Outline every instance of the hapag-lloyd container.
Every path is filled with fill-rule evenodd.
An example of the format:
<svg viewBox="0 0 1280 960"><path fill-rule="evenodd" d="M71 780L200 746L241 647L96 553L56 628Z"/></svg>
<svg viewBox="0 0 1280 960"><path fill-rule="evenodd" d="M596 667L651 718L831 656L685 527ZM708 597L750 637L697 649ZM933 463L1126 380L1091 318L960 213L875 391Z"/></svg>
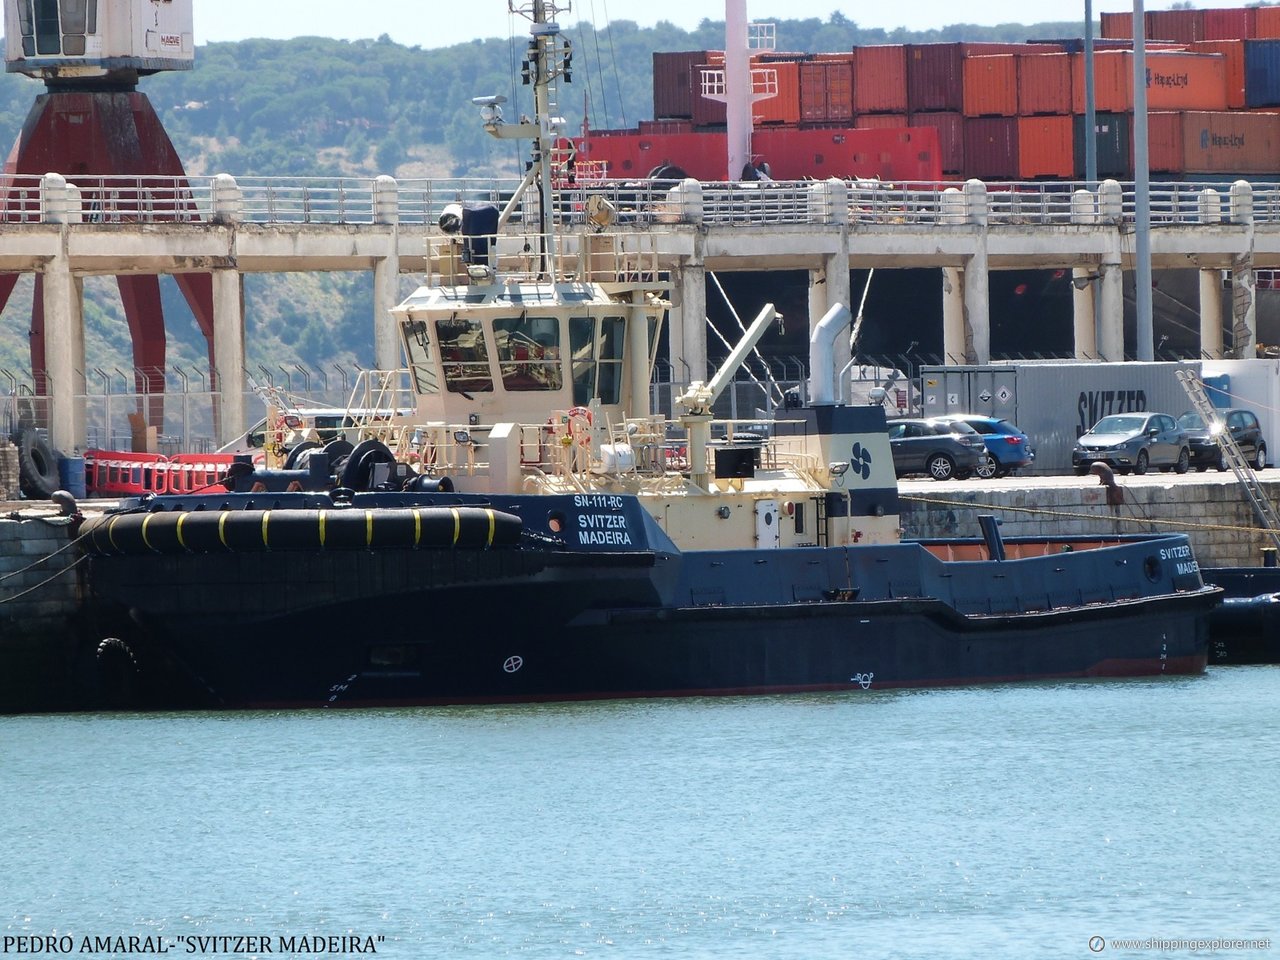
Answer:
<svg viewBox="0 0 1280 960"><path fill-rule="evenodd" d="M911 44L907 46L907 83L909 112L930 111L964 111L963 61L966 57L1027 52L1027 44L977 43L951 43Z"/></svg>
<svg viewBox="0 0 1280 960"><path fill-rule="evenodd" d="M1238 109L1245 106L1244 78L1245 74L1245 39L1218 39L1204 41L1193 44L1189 48L1191 52L1200 53L1221 54L1224 60L1227 108ZM1206 14L1213 12L1229 12L1227 11L1206 11Z"/></svg>
<svg viewBox="0 0 1280 960"><path fill-rule="evenodd" d="M901 44L856 47L853 51L854 59L853 98L855 114L886 113L906 113L908 105L907 86L906 46Z"/></svg>
<svg viewBox="0 0 1280 960"><path fill-rule="evenodd" d="M1151 171L1206 174L1260 174L1276 168L1276 157L1280 155L1280 113L1236 111L1216 112L1199 112L1150 113L1148 126L1149 162Z"/></svg>
<svg viewBox="0 0 1280 960"><path fill-rule="evenodd" d="M1019 113L1017 71L1017 61L1019 57L1011 54L966 57L963 61L963 112L966 117L1015 116ZM1036 55L1031 55L1030 59L1036 59Z"/></svg>
<svg viewBox="0 0 1280 960"><path fill-rule="evenodd" d="M1071 57L1064 53L1040 54L1017 55L1018 75L1018 98L1019 112L1024 115L1051 114L1071 114L1072 108Z"/></svg>
<svg viewBox="0 0 1280 960"><path fill-rule="evenodd" d="M1172 51L1160 51L1147 53L1146 90L1149 110L1223 110L1227 108L1225 60L1220 54L1200 54ZM1100 51L1094 55L1095 110L1112 112L1126 112L1133 110L1133 53L1126 51ZM1073 66L1073 112L1083 114L1085 110L1083 55L1077 55Z"/></svg>

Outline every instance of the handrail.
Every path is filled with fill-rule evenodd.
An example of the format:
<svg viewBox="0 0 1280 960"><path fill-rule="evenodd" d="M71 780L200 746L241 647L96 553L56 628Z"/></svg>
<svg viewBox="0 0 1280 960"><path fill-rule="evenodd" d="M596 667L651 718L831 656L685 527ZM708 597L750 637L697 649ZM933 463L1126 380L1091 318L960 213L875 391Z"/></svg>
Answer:
<svg viewBox="0 0 1280 960"><path fill-rule="evenodd" d="M435 225L447 204L477 202L504 203L520 184L515 178L414 179L319 177L302 178L87 175L53 177L62 193L53 197L47 176L0 174L0 223L69 223L111 226L125 224L238 222L262 224L369 225L386 222L387 201L380 191L395 188L391 208L399 224ZM983 186L987 224L1053 225L1083 222L1132 223L1137 208L1133 182L1107 181L1114 193L1107 198L1081 181L989 182ZM839 223L845 218L821 192L830 181L763 181L699 183L697 216L701 223L736 225ZM942 226L967 223L965 183L892 183L854 179L841 182L848 202L847 219L854 224ZM591 196L607 199L620 226L685 222L690 214L685 183L641 180L567 184L557 192L556 214L564 224L585 224ZM1151 183L1150 204L1153 227L1232 223L1236 187L1225 180ZM1280 223L1280 181L1249 184L1249 215L1255 223ZM235 199L226 200L229 180Z"/></svg>

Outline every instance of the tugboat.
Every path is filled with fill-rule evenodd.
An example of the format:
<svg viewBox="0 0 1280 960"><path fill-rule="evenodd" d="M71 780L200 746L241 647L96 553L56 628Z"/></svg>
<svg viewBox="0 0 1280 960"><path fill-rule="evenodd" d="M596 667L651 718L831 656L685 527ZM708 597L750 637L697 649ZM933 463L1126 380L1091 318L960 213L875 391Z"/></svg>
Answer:
<svg viewBox="0 0 1280 960"><path fill-rule="evenodd" d="M610 232L607 204L554 193L549 158L551 88L567 56L550 0L529 4L535 119L504 125L497 97L480 102L490 133L533 139L533 160L524 187L502 207L464 204L445 212L431 241L429 282L396 308L417 414L363 424L359 437L299 443L280 469L234 463L217 492L131 498L117 512L84 522L81 541L89 557L86 645L99 658L99 675L144 702L242 707L428 704L879 689L1061 678L1199 673L1206 666L1208 614L1221 592L1204 584L1187 536L1004 543L995 517L983 518L980 538L928 543L900 542L898 494L882 404L843 404L833 346L850 321L848 308L834 307L813 330L808 398L774 418L746 423L715 419L715 403L775 314L767 305L710 382L690 384L670 419L649 410L649 388L668 282L643 232ZM365 408L397 406L369 396Z"/></svg>

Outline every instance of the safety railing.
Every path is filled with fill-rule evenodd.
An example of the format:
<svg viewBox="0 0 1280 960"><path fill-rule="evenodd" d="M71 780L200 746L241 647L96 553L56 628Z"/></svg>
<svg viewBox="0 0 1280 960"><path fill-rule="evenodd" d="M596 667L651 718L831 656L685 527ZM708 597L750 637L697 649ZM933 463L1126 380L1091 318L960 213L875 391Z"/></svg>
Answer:
<svg viewBox="0 0 1280 960"><path fill-rule="evenodd" d="M251 223L360 225L391 220L404 224L435 224L449 203L507 203L519 187L515 179L391 180L387 178L133 177L71 176L62 196L52 199L42 176L0 175L0 223L66 222L116 224L186 222L231 219ZM639 180L570 185L556 193L554 213L561 224L584 224L602 209L591 197L607 200L611 225L696 222L714 225L827 224L844 219L814 181L773 181L697 184L695 201L688 183ZM1082 210L1092 212L1101 222L1132 221L1137 209L1133 183L1115 184L1113 205L1095 186L1075 181L1025 183L990 181L980 194L987 224L1051 225L1078 222ZM891 227L898 224L942 225L971 222L971 199L958 183L883 183L879 181L844 180L850 222ZM1152 182L1149 195L1152 225L1193 225L1232 221L1233 185L1228 181ZM1280 182L1247 185L1253 222L1280 222ZM529 222L528 208L516 211L512 223ZM531 191L523 203L535 201Z"/></svg>

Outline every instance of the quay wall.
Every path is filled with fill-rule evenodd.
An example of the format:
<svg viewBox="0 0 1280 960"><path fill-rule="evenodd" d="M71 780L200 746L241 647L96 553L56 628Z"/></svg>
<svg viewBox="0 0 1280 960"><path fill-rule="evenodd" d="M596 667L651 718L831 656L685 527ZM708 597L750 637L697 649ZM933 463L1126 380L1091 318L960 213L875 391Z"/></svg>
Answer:
<svg viewBox="0 0 1280 960"><path fill-rule="evenodd" d="M51 503L35 508L31 502L0 503L0 713L68 708L81 703L82 691L76 671L81 664L77 652L77 631L74 624L84 596L79 552L71 543L71 520L60 516Z"/></svg>
<svg viewBox="0 0 1280 960"><path fill-rule="evenodd" d="M1109 504L1107 490L1093 478L1042 478L1021 483L1016 480L987 484L972 481L905 484L900 488L901 524L905 538L979 537L978 514L991 513L1001 518L1001 534L1007 538L1023 536L1188 532L1201 567L1259 565L1263 548L1274 545L1257 522L1251 504L1231 473L1214 472L1201 479L1118 478L1123 503ZM1274 504L1280 492L1280 481L1259 478L1259 483Z"/></svg>

